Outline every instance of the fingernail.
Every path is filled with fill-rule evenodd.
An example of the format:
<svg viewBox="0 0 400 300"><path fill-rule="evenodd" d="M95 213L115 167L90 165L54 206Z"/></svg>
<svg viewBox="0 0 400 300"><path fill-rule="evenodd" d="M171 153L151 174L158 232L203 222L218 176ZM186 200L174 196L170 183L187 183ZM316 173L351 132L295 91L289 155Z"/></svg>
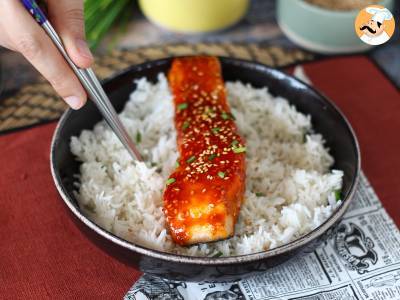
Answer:
<svg viewBox="0 0 400 300"><path fill-rule="evenodd" d="M82 107L82 103L80 99L78 97L74 96L71 96L64 98L65 101L71 108L76 110Z"/></svg>
<svg viewBox="0 0 400 300"><path fill-rule="evenodd" d="M77 47L80 54L85 57L91 59L93 59L93 57L91 52L87 45L86 41L79 39L77 39L76 42Z"/></svg>

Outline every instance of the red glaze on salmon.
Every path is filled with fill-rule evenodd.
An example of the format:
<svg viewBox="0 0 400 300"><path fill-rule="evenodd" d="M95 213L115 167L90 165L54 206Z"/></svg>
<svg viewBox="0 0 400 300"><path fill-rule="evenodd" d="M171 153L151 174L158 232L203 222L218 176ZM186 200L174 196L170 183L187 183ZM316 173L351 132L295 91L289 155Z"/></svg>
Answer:
<svg viewBox="0 0 400 300"><path fill-rule="evenodd" d="M171 235L176 244L185 245L214 241L227 238L234 234L234 228L239 212L245 189L245 148L243 139L239 135L227 102L225 89L220 64L216 57L190 57L174 59L168 75L169 84L173 95L175 107L175 124L177 132L177 143L180 156L175 170L169 177L164 194L164 211Z"/></svg>

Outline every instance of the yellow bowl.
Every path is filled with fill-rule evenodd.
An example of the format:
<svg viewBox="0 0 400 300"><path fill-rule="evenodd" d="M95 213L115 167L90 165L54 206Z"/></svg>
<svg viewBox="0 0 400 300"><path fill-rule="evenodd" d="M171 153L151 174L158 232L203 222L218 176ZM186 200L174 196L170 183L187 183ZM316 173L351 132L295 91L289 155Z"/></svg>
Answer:
<svg viewBox="0 0 400 300"><path fill-rule="evenodd" d="M201 33L219 30L229 27L239 21L247 11L249 0L139 0L139 4L142 11L147 18L154 23L169 30L174 31L188 33Z"/></svg>

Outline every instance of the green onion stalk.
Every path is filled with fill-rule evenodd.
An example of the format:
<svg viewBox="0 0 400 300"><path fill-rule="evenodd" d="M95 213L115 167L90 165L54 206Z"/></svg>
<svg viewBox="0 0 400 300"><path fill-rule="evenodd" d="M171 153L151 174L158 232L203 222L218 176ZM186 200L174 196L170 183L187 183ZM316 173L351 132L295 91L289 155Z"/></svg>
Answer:
<svg viewBox="0 0 400 300"><path fill-rule="evenodd" d="M117 37L125 30L129 20L133 13L132 0L84 0L85 16L86 34L89 45L92 50L97 48L104 37L114 25L118 25L118 34L114 35ZM115 37L110 47L115 45L116 39Z"/></svg>

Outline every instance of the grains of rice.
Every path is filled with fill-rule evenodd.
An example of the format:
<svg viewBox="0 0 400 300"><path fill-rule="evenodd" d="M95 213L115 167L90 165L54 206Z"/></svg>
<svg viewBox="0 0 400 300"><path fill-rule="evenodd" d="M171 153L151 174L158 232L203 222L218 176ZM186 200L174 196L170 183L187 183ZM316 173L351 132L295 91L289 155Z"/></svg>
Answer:
<svg viewBox="0 0 400 300"><path fill-rule="evenodd" d="M140 133L141 140L139 146L146 162L133 163L127 152L104 122L97 123L92 131L84 130L79 137L72 137L70 144L72 153L82 162L78 179L76 196L82 209L88 217L107 230L131 242L154 249L193 256L211 256L221 252L223 256L241 255L267 250L289 242L305 234L320 225L340 203L335 197L335 191L341 189L343 172L338 170L329 170L334 161L324 146L323 137L312 130L310 117L300 113L284 99L270 95L267 88L257 89L239 82L228 82L226 86L230 105L240 132L246 138L246 153L247 173L245 199L242 205L234 237L213 243L182 247L175 245L168 233L162 209L162 195L166 180L174 168L178 157L173 119L174 113L172 99L165 76L161 73L155 85L143 78L137 81L137 86L120 116L133 139Z"/></svg>

